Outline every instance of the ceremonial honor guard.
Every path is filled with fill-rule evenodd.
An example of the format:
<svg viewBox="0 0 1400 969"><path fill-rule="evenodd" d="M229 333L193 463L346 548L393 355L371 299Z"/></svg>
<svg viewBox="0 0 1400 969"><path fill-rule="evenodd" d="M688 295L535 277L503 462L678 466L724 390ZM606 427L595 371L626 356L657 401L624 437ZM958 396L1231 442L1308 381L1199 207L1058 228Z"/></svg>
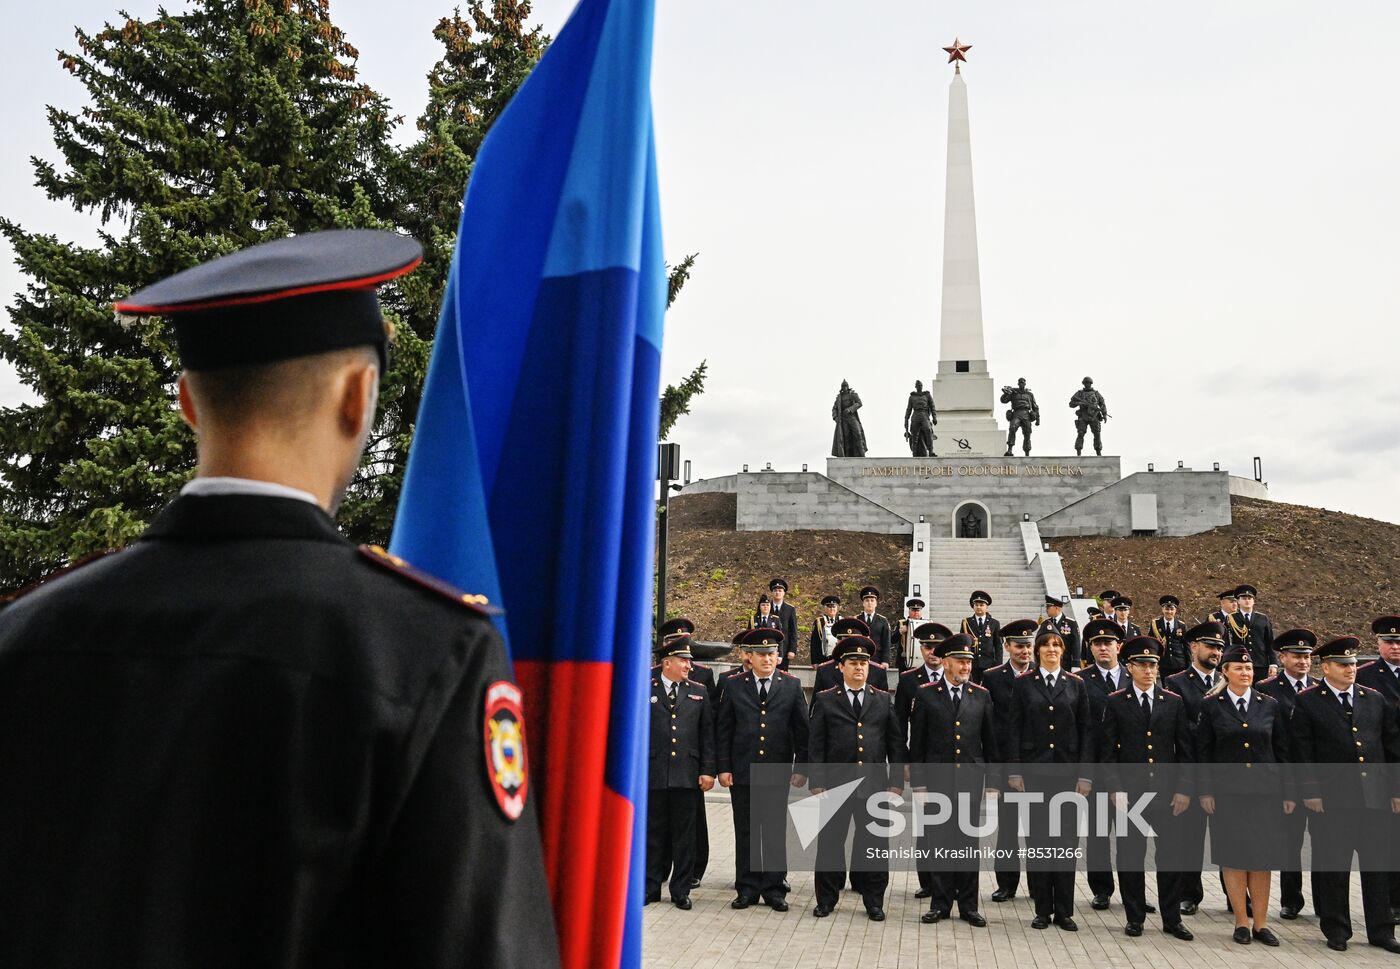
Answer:
<svg viewBox="0 0 1400 969"><path fill-rule="evenodd" d="M1400 777L1396 766L1400 759L1400 710L1377 691L1355 684L1358 639L1348 636L1328 642L1316 650L1324 678L1317 685L1299 695L1291 726L1297 763L1315 765L1302 782L1303 804L1311 818L1314 906L1329 949L1343 952L1352 933L1349 899L1349 883L1353 854L1359 859L1361 892L1368 943L1394 953L1400 953L1390 915L1388 863L1393 819L1400 810Z"/></svg>
<svg viewBox="0 0 1400 969"><path fill-rule="evenodd" d="M844 845L850 824L856 824L849 873L851 887L860 893L870 920L884 921L883 902L889 879L887 858L874 859L871 853L885 849L885 839L872 833L868 798L884 788L898 792L903 790L902 768L906 755L890 695L867 684L875 644L866 636L847 636L838 644L836 659L842 670L842 684L820 692L813 700L810 737L813 794L859 779L862 784L834 812L819 833L814 916L820 918L831 915L848 872Z"/></svg>
<svg viewBox="0 0 1400 969"><path fill-rule="evenodd" d="M1099 728L1098 756L1103 787L1123 806L1149 792L1155 796L1141 815L1154 831L1160 865L1169 844L1174 849L1180 818L1190 805L1189 777L1180 769L1165 775L1176 782L1170 790L1157 789L1155 765L1184 764L1194 761L1194 744L1184 701L1177 695L1162 688L1157 682L1161 645L1151 637L1138 637L1124 644L1121 652L1132 683L1108 696ZM1146 902L1144 865L1148 840L1131 822L1117 832L1118 877L1126 918L1125 935L1139 937L1151 908ZM1194 935L1182 924L1180 908L1181 873L1159 867L1155 877L1164 933L1188 942Z"/></svg>
<svg viewBox="0 0 1400 969"><path fill-rule="evenodd" d="M412 239L386 232L341 229L278 239L196 266L123 299L118 313L166 318L180 362L178 409L196 433L198 473L126 549L95 558L18 596L0 615L0 749L7 784L0 802L0 948L5 966L554 966L559 960L533 800L520 691L485 599L453 588L379 549L349 544L333 520L369 436L389 347L375 287L418 266L423 251ZM133 344L165 337L145 322L129 334ZM211 241L198 231L188 253Z"/></svg>
<svg viewBox="0 0 1400 969"><path fill-rule="evenodd" d="M1180 599L1173 595L1164 595L1159 598L1161 615L1150 622L1146 633L1158 641L1161 651L1161 659L1159 677L1163 679L1186 669L1190 664L1190 653L1184 638L1186 628L1179 618Z"/></svg>
<svg viewBox="0 0 1400 969"><path fill-rule="evenodd" d="M1310 630L1292 629L1276 638L1274 645L1279 655L1282 668L1278 674L1257 683L1257 689L1279 701L1289 727L1288 734L1291 740L1294 736L1292 720L1299 694L1315 685L1316 681L1309 675L1318 638ZM1309 824L1309 812L1296 810L1282 819L1287 849L1292 864L1280 872L1280 917L1287 921L1297 919L1304 905L1302 890L1301 853L1305 832Z"/></svg>
<svg viewBox="0 0 1400 969"><path fill-rule="evenodd" d="M989 615L988 611L992 601L991 595L981 590L975 590L968 599L974 614L962 620L960 632L975 639L973 681L980 683L984 672L1002 662L1003 647L999 621Z"/></svg>
<svg viewBox="0 0 1400 969"><path fill-rule="evenodd" d="M834 657L815 668L814 682L812 694L812 708L814 711L816 698L819 693L841 683L843 678L841 668ZM831 627L832 634L835 638L838 648L841 640L853 636L869 637L869 628L861 620L853 618L838 619Z"/></svg>
<svg viewBox="0 0 1400 969"><path fill-rule="evenodd" d="M893 629L893 639L895 646L893 664L898 671L916 666L921 653L915 646L913 631L925 622L922 614L926 604L921 598L913 597L905 602L905 616L896 623Z"/></svg>
<svg viewBox="0 0 1400 969"><path fill-rule="evenodd" d="M998 755L1004 759L1018 740L1010 731L1011 723L1009 712L1017 679L1031 669L1034 642L1038 635L1036 623L1028 618L1007 623L1000 631L1008 658L1007 662L986 670L982 684L988 691L993 703ZM1016 807L1003 798L998 801L997 855L994 864L997 887L990 897L995 902L1007 902L1015 897L1020 884L1021 862Z"/></svg>
<svg viewBox="0 0 1400 969"><path fill-rule="evenodd" d="M772 613L778 620L780 629L784 635L781 660L778 667L783 670L788 670L792 661L796 659L798 645L797 616L795 607L784 600L789 589L787 581L782 578L773 578L769 585L769 593L772 603Z"/></svg>
<svg viewBox="0 0 1400 969"><path fill-rule="evenodd" d="M907 738L907 731L915 696L919 688L937 682L942 675L942 660L938 654L937 645L954 634L947 627L937 623L925 622L914 629L912 635L923 657L923 662L917 667L905 671L900 674L895 695L895 710L902 740ZM921 867L917 873L920 887L914 896L921 899L929 897L932 891L932 880L929 872Z"/></svg>
<svg viewBox="0 0 1400 969"><path fill-rule="evenodd" d="M1079 930L1072 916L1075 870L1071 862L1077 842L1072 825L1064 825L1060 835L1051 835L1049 802L1058 794L1072 790L1087 797L1092 785L1085 769L1076 781L1069 781L1068 765L1082 765L1093 749L1087 688L1078 676L1060 666L1065 644L1056 633L1039 634L1034 645L1037 666L1017 679L1008 712L1013 745L1004 755L1009 765L1008 787L1013 790L1039 792L1044 800L1031 807L1028 847L1039 855L1027 861L1027 879L1036 912L1031 927L1044 930L1053 922L1066 932Z"/></svg>
<svg viewBox="0 0 1400 969"><path fill-rule="evenodd" d="M1275 699L1253 688L1254 666L1248 648L1236 644L1225 651L1221 661L1222 679L1202 700L1196 735L1196 752L1199 765L1198 796L1202 808L1210 817L1211 855L1219 865L1236 924L1233 940L1243 945L1255 941L1277 947L1279 939L1267 925L1271 862L1284 838L1282 818L1296 808L1296 802L1286 792L1282 777L1272 766L1286 760L1289 740L1282 708ZM1252 911L1252 932L1248 921Z"/></svg>
<svg viewBox="0 0 1400 969"><path fill-rule="evenodd" d="M1228 617L1233 616L1238 610L1238 600L1236 594L1236 590L1232 588L1224 591L1218 595L1219 608L1208 614L1205 620L1217 622L1224 628Z"/></svg>
<svg viewBox="0 0 1400 969"><path fill-rule="evenodd" d="M1256 682L1277 672L1278 658L1273 648L1274 633L1268 617L1255 611L1257 591L1253 586L1245 584L1236 589L1238 612L1229 622L1227 628L1232 644L1244 645L1249 649L1255 669Z"/></svg>
<svg viewBox="0 0 1400 969"><path fill-rule="evenodd" d="M1112 599L1113 620L1119 625L1123 640L1134 638L1142 634L1141 629L1129 619L1134 600L1129 597L1120 595Z"/></svg>
<svg viewBox="0 0 1400 969"><path fill-rule="evenodd" d="M1048 631L1052 631L1061 636L1066 646L1065 660L1063 665L1072 670L1079 670L1084 663L1080 630L1076 621L1065 614L1062 601L1054 596L1045 596L1045 616L1035 631L1036 635Z"/></svg>
<svg viewBox="0 0 1400 969"><path fill-rule="evenodd" d="M1185 671L1168 677L1165 682L1165 688L1182 697L1188 721L1193 727L1197 723L1203 698L1216 684L1219 676L1218 667L1224 646L1224 632L1218 623L1209 621L1193 627L1186 632L1184 637L1192 656L1191 666ZM1183 869L1181 873L1181 914L1195 915L1204 896L1202 879L1208 818L1198 802L1194 801L1179 819L1178 833L1183 847Z"/></svg>
<svg viewBox="0 0 1400 969"><path fill-rule="evenodd" d="M836 641L830 627L840 618L838 613L840 602L839 595L826 595L821 600L822 611L814 621L809 641L810 659L811 665L815 667L829 659Z"/></svg>
<svg viewBox="0 0 1400 969"><path fill-rule="evenodd" d="M717 737L719 784L730 790L735 835L736 895L731 908L746 909L760 900L777 912L787 912L785 845L786 785L801 786L806 780L794 772L794 765L808 761L809 714L801 686L795 675L776 670L781 632L757 629L746 633L742 644L752 658L752 669L730 683L718 716ZM752 770L763 765L776 765L765 770Z"/></svg>
<svg viewBox="0 0 1400 969"><path fill-rule="evenodd" d="M880 590L873 586L865 586L860 592L862 603L862 612L858 617L869 630L868 636L875 645L875 652L870 662L880 667L881 674L875 678L877 687L885 688L888 684L884 676L884 669L889 666L891 655L891 629L887 619L876 612L880 598Z"/></svg>
<svg viewBox="0 0 1400 969"><path fill-rule="evenodd" d="M668 880L672 903L683 911L691 909L690 893L694 866L695 828L698 801L693 791L708 791L714 786L716 771L714 723L707 691L687 678L691 664L690 637L681 636L662 643L657 650L661 670L652 677L648 782L645 904L660 901L661 882Z"/></svg>
<svg viewBox="0 0 1400 969"><path fill-rule="evenodd" d="M980 928L988 924L979 911L978 897L979 863L971 853L977 842L956 819L961 816L970 828L980 824L982 802L987 791L994 791L995 778L988 774L988 765L998 761L992 701L987 690L970 682L973 657L972 638L959 633L941 640L936 649L947 670L944 678L921 686L915 696L910 733L910 779L916 791L934 790L951 794L956 801L953 819L935 828L931 825L918 840L923 851L930 854L935 844L951 853L950 861L937 861L926 855L920 866L920 875L928 867L931 887L930 909L920 920L929 925L950 916L956 902L961 920Z"/></svg>
<svg viewBox="0 0 1400 969"><path fill-rule="evenodd" d="M1392 703L1400 702L1400 616L1380 616L1372 622L1371 628L1374 635L1379 659L1360 666L1357 673L1356 683L1377 690ZM1400 921L1400 818L1396 818L1391 830L1390 901L1392 917Z"/></svg>
<svg viewBox="0 0 1400 969"><path fill-rule="evenodd" d="M1089 622L1084 629L1084 637L1093 661L1079 673L1087 690L1089 705L1089 719L1094 728L1087 760L1096 761L1100 759L1097 727L1101 721L1109 695L1127 685L1128 676L1120 664L1119 655L1123 641L1121 624L1114 620L1100 619ZM1106 808L1098 799L1091 799L1088 814L1089 831L1085 846L1087 882L1092 896L1091 907L1096 910L1107 910L1115 887L1111 859L1111 834L1097 835L1101 827L1111 832L1113 825L1111 808L1107 825L1100 825L1100 815Z"/></svg>

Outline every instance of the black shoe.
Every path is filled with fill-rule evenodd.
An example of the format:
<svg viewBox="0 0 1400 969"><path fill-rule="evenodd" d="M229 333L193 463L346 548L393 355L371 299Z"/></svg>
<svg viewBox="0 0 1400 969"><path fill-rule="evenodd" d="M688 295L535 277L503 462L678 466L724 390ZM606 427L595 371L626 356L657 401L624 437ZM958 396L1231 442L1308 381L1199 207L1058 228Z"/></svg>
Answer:
<svg viewBox="0 0 1400 969"><path fill-rule="evenodd" d="M992 893L991 900L998 903L1009 901L1015 898L1016 894L1015 890L1007 890L999 888Z"/></svg>
<svg viewBox="0 0 1400 969"><path fill-rule="evenodd" d="M785 894L790 894L792 890L789 881L784 878L781 884L782 889Z"/></svg>
<svg viewBox="0 0 1400 969"><path fill-rule="evenodd" d="M987 919L979 912L964 912L959 915L961 920L977 928L985 928L987 925Z"/></svg>
<svg viewBox="0 0 1400 969"><path fill-rule="evenodd" d="M1251 933L1249 928L1244 926L1239 926L1234 929L1232 937L1234 942L1244 945L1248 945L1252 942Z"/></svg>
<svg viewBox="0 0 1400 969"><path fill-rule="evenodd" d="M774 912L787 912L790 908L789 903L783 898L774 898L765 902Z"/></svg>
<svg viewBox="0 0 1400 969"><path fill-rule="evenodd" d="M941 921L948 916L947 912L937 909L931 909L923 914L920 919L923 924L935 924Z"/></svg>
<svg viewBox="0 0 1400 969"><path fill-rule="evenodd" d="M932 893L932 888L920 888L917 892L916 890L914 897L917 899L922 899L931 897Z"/></svg>
<svg viewBox="0 0 1400 969"><path fill-rule="evenodd" d="M1392 953L1400 953L1400 943L1394 937L1376 940L1372 940L1368 943L1373 946L1381 948Z"/></svg>
<svg viewBox="0 0 1400 969"><path fill-rule="evenodd" d="M867 907L867 913L869 920L879 922L884 921L886 917L883 909L878 907Z"/></svg>
<svg viewBox="0 0 1400 969"><path fill-rule="evenodd" d="M829 907L818 904L813 911L813 916L819 918L824 918L830 915L833 910Z"/></svg>
<svg viewBox="0 0 1400 969"><path fill-rule="evenodd" d="M1280 941L1270 928L1265 927L1253 930L1252 934L1253 938L1268 946L1278 946Z"/></svg>
<svg viewBox="0 0 1400 969"><path fill-rule="evenodd" d="M1153 904L1145 903L1144 910L1146 914L1156 914L1157 910Z"/></svg>
<svg viewBox="0 0 1400 969"><path fill-rule="evenodd" d="M1390 923L1400 925L1400 908L1392 907L1390 909Z"/></svg>
<svg viewBox="0 0 1400 969"><path fill-rule="evenodd" d="M1183 915L1193 915L1197 914L1198 908L1198 903L1193 901L1182 902L1180 906L1180 913Z"/></svg>
<svg viewBox="0 0 1400 969"><path fill-rule="evenodd" d="M731 909L742 910L756 904L757 900L750 896L739 895L731 903Z"/></svg>
<svg viewBox="0 0 1400 969"><path fill-rule="evenodd" d="M673 898L672 901L673 905L677 908L684 911L688 911L692 909L692 902L688 896L684 897Z"/></svg>
<svg viewBox="0 0 1400 969"><path fill-rule="evenodd" d="M1041 915L1036 915L1031 922L1031 928L1038 930L1043 930L1048 928L1050 924L1050 920L1048 917Z"/></svg>
<svg viewBox="0 0 1400 969"><path fill-rule="evenodd" d="M1061 930L1071 932L1077 932L1078 928L1077 924L1072 917L1067 916L1055 919L1055 923Z"/></svg>
<svg viewBox="0 0 1400 969"><path fill-rule="evenodd" d="M1162 928L1164 933L1182 941L1192 941L1194 937L1193 933L1181 923L1177 923L1176 925Z"/></svg>
<svg viewBox="0 0 1400 969"><path fill-rule="evenodd" d="M1347 951L1348 945L1347 941L1339 938L1327 940L1326 944L1329 949L1340 952Z"/></svg>
<svg viewBox="0 0 1400 969"><path fill-rule="evenodd" d="M1097 894L1093 896L1091 903L1091 908L1095 910L1107 910L1110 906L1110 899L1108 895L1102 894Z"/></svg>
<svg viewBox="0 0 1400 969"><path fill-rule="evenodd" d="M701 877L693 877L690 879L689 886L690 890L693 890L701 886Z"/></svg>
<svg viewBox="0 0 1400 969"><path fill-rule="evenodd" d="M644 905L648 905L654 903L659 902L661 897L659 891L646 894L644 898Z"/></svg>
<svg viewBox="0 0 1400 969"><path fill-rule="evenodd" d="M1282 906L1280 910L1280 916L1283 920L1287 920L1291 921L1299 918L1299 909L1292 906Z"/></svg>
<svg viewBox="0 0 1400 969"><path fill-rule="evenodd" d="M1125 925L1124 934L1129 937L1140 937L1143 933L1143 927L1142 923L1130 922Z"/></svg>

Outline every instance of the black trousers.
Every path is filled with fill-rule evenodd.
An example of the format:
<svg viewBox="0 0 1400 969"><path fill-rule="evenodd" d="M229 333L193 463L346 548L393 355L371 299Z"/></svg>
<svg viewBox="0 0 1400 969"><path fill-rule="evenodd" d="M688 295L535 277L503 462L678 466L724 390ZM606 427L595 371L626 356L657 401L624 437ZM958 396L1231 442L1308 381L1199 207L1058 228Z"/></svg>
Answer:
<svg viewBox="0 0 1400 969"><path fill-rule="evenodd" d="M661 883L670 877L670 894L673 899L687 898L690 893L690 881L693 876L695 857L695 824L697 800L694 789L686 788L653 788L648 791L646 872L646 895L651 898L659 894Z"/></svg>
<svg viewBox="0 0 1400 969"><path fill-rule="evenodd" d="M1352 933L1349 899L1350 864L1353 853L1359 860L1362 901L1368 942L1394 938L1394 929L1389 920L1390 901L1389 842L1392 821L1390 811L1329 806L1324 797L1324 812L1311 814L1309 825L1312 833L1314 906L1324 936L1329 939L1349 939Z"/></svg>
<svg viewBox="0 0 1400 969"><path fill-rule="evenodd" d="M1201 808L1196 798L1192 796L1190 807L1176 820L1176 833L1179 838L1183 857L1188 860L1178 875L1181 902L1199 905L1204 897L1202 877L1208 822L1208 817Z"/></svg>
<svg viewBox="0 0 1400 969"><path fill-rule="evenodd" d="M815 875L816 900L819 907L834 908L845 881L848 868L845 844L847 833L854 822L855 829L851 850L849 872L851 887L861 894L865 907L882 907L889 880L888 858L869 859L868 852L872 849L879 851L887 848L887 839L871 834L868 827L872 819L866 807L867 796L872 792L862 789L846 800L823 827L818 836L817 871Z"/></svg>
<svg viewBox="0 0 1400 969"><path fill-rule="evenodd" d="M1130 822L1125 830L1117 832L1118 881L1127 922L1141 924L1146 922L1146 873L1144 869L1148 839ZM1155 872L1159 910L1164 928L1170 928L1181 923L1180 909L1183 877L1180 872L1160 869ZM1180 818L1174 818L1168 806L1165 810L1147 811L1142 815L1156 833L1155 840L1160 854L1180 836Z"/></svg>
<svg viewBox="0 0 1400 969"><path fill-rule="evenodd" d="M708 832L707 816L705 811L704 792L697 789L695 792L697 804L695 823L695 841L694 866L692 876L693 881L703 878L707 869L710 851Z"/></svg>
<svg viewBox="0 0 1400 969"><path fill-rule="evenodd" d="M951 913L955 904L960 914L976 913L979 907L978 891L981 861L974 855L979 843L977 836L965 833L959 821L951 821L935 827L931 826L917 839L920 850L929 853L921 855L919 873L922 885L924 877L931 892L929 910ZM965 819L969 825L979 825L982 820L982 810L985 805L981 784L976 787L947 792L958 801L957 811L961 812L964 798L967 803L969 816ZM969 857L958 857L965 852Z"/></svg>
<svg viewBox="0 0 1400 969"><path fill-rule="evenodd" d="M1087 883L1092 895L1112 896L1115 888L1110 848L1114 837L1114 811L1110 802L1103 802L1096 792L1089 795L1089 808L1088 817L1089 833L1085 840ZM1106 822L1104 829L1109 833L1104 836L1097 835L1101 822Z"/></svg>
<svg viewBox="0 0 1400 969"><path fill-rule="evenodd" d="M1285 840L1285 847L1289 860L1288 869L1280 871L1280 906L1301 910L1304 906L1305 902L1302 890L1301 853L1305 832L1309 825L1309 813L1300 804L1292 814L1283 816L1283 825Z"/></svg>
<svg viewBox="0 0 1400 969"><path fill-rule="evenodd" d="M1015 893L1019 887L1022 862L1020 852L1020 841L1017 824L1018 813L1015 805L1008 804L1003 796L997 801L998 825L996 845L997 856L994 862L996 884L999 890L1009 893Z"/></svg>
<svg viewBox="0 0 1400 969"><path fill-rule="evenodd" d="M755 787L736 784L730 788L735 836L736 894L741 897L773 900L785 898L786 893L782 887L786 874L785 844L786 806L785 791L777 792L764 788L755 799Z"/></svg>
<svg viewBox="0 0 1400 969"><path fill-rule="evenodd" d="M1073 899L1076 870L1075 852L1079 843L1077 831L1078 818L1068 807L1058 807L1055 812L1059 825L1059 834L1052 836L1050 802L1055 795L1074 789L1074 782L1056 777L1033 777L1025 777L1026 791L1040 791L1044 800L1029 806L1030 830L1026 840L1029 853L1026 862L1027 880L1036 915L1061 919L1072 917L1074 909Z"/></svg>

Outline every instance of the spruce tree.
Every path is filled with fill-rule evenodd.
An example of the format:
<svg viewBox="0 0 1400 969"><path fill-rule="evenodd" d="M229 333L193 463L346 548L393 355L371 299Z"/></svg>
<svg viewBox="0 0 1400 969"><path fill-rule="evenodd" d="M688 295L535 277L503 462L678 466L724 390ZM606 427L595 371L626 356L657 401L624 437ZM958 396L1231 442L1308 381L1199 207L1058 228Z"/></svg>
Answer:
<svg viewBox="0 0 1400 969"><path fill-rule="evenodd" d="M114 319L111 303L135 289L220 254L285 234L332 227L391 227L395 208L388 172L393 119L383 98L356 79L356 52L330 18L326 0L195 0L188 12L78 31L75 51L59 53L60 63L86 88L87 104L80 112L47 111L60 164L33 159L37 184L53 199L101 219L100 244L83 247L0 219L28 283L9 308L9 324L0 328L0 356L11 364L38 402L0 410L0 592L11 590L91 552L127 543L194 470L193 438L179 419L173 390L177 372L167 331L159 319L125 327ZM386 298L391 310L403 302L391 289Z"/></svg>

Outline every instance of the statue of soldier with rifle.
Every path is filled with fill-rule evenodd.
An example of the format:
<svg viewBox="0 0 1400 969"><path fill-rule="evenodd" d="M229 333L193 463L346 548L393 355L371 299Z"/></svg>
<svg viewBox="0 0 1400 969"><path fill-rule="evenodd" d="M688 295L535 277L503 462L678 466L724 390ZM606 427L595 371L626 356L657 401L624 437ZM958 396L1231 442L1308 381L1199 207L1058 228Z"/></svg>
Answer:
<svg viewBox="0 0 1400 969"><path fill-rule="evenodd" d="M1093 389L1093 379L1087 376L1082 380L1083 388L1075 393L1070 400L1069 406L1077 409L1075 424L1077 435L1075 445L1076 455L1081 455L1086 429L1093 429L1093 442L1096 455L1102 455L1101 427L1109 418L1104 397L1101 393Z"/></svg>

